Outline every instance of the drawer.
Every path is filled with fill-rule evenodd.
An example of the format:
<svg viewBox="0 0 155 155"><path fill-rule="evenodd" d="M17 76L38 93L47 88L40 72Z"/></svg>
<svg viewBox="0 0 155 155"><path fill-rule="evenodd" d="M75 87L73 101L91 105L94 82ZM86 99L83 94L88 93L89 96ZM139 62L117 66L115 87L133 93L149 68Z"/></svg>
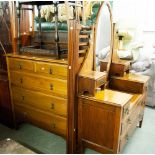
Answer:
<svg viewBox="0 0 155 155"><path fill-rule="evenodd" d="M27 74L25 73L23 74L19 72L12 72L14 71L10 72L10 78L11 84L17 86L31 90L38 91L45 93L47 93L51 95L58 95L62 97L67 97L67 80L58 79L54 78L48 78L31 74Z"/></svg>
<svg viewBox="0 0 155 155"><path fill-rule="evenodd" d="M56 64L52 63L53 64L45 63L36 62L36 73L49 75L54 76L60 76L67 77L67 65Z"/></svg>
<svg viewBox="0 0 155 155"><path fill-rule="evenodd" d="M53 115L46 113L41 112L25 106L19 106L17 102L17 105L16 102L14 108L15 112L16 120L23 119L24 119L23 121L33 124L39 127L50 131L58 134L64 136L66 136L66 125L67 123L66 118L58 116L53 114Z"/></svg>
<svg viewBox="0 0 155 155"><path fill-rule="evenodd" d="M26 60L14 58L9 58L9 68L10 70L25 71L29 71L34 72L35 64L34 62L30 60Z"/></svg>
<svg viewBox="0 0 155 155"><path fill-rule="evenodd" d="M129 116L130 108L130 102L129 102L126 104L125 105L123 108L123 119L124 119Z"/></svg>
<svg viewBox="0 0 155 155"><path fill-rule="evenodd" d="M13 101L23 105L28 105L34 108L39 109L45 111L51 112L62 116L67 116L67 99L62 98L54 96L48 95L42 93L31 91L24 89L16 87L12 87L12 93Z"/></svg>
<svg viewBox="0 0 155 155"><path fill-rule="evenodd" d="M100 87L101 86L105 83L106 79L106 77L103 78L103 77L99 79L97 79L96 84L96 88Z"/></svg>

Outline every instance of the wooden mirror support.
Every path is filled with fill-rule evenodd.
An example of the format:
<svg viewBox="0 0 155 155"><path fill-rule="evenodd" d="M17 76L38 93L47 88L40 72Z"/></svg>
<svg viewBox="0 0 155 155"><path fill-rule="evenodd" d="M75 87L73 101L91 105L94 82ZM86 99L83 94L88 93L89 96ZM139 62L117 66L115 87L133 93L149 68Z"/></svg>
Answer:
<svg viewBox="0 0 155 155"><path fill-rule="evenodd" d="M90 45L88 52L87 50L87 55L82 66L78 76L79 76L78 80L78 93L81 94L86 94L92 96L94 96L98 88L102 87L102 88L106 87L107 83L109 70L111 62L112 53L113 35L112 15L109 3L105 3L104 1L100 7L100 8L98 12L96 20L96 24L93 28L91 34L91 38L89 43ZM109 47L109 55L107 59L106 57L106 63L107 63L106 68L103 72L98 71L96 68L96 53L101 54L99 53L107 47ZM103 60L101 61L105 61L105 60ZM108 32L106 33L103 32Z"/></svg>

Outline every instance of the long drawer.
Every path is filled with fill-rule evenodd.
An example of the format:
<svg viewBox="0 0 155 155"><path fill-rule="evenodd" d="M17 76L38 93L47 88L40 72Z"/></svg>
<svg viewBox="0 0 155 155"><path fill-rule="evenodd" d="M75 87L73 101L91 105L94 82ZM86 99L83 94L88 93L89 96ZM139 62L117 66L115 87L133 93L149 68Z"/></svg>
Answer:
<svg viewBox="0 0 155 155"><path fill-rule="evenodd" d="M16 103L14 105L15 114L16 118L16 122L18 120L28 122L33 124L41 128L43 128L55 133L60 134L58 135L66 136L66 125L67 123L66 118L58 116L58 115L51 114L42 112L38 110L25 106L21 106L20 104Z"/></svg>
<svg viewBox="0 0 155 155"><path fill-rule="evenodd" d="M21 59L17 58L9 58L9 67L10 71L14 71L27 72L31 72L36 74L45 76L56 77L62 79L66 79L67 77L67 66L66 64L52 63L41 62L30 60Z"/></svg>
<svg viewBox="0 0 155 155"><path fill-rule="evenodd" d="M10 70L23 71L29 71L34 72L35 70L35 65L34 61L27 60L15 58L9 58L9 68Z"/></svg>
<svg viewBox="0 0 155 155"><path fill-rule="evenodd" d="M48 78L31 74L18 72L16 71L11 71L10 74L10 78L11 84L17 86L28 89L36 91L38 91L50 94L59 95L66 98L67 96L67 81L65 80L53 78Z"/></svg>
<svg viewBox="0 0 155 155"><path fill-rule="evenodd" d="M33 91L31 91L17 87L12 86L12 91L13 101L16 102L20 103L22 105L28 105L37 109L38 109L54 113L59 115L64 116L66 117L67 113L67 99L62 98L54 96L48 95L41 93Z"/></svg>
<svg viewBox="0 0 155 155"><path fill-rule="evenodd" d="M43 62L36 62L36 73L37 73L45 75L53 75L53 76L55 75L65 77L67 77L67 65L63 65L52 63L51 64Z"/></svg>

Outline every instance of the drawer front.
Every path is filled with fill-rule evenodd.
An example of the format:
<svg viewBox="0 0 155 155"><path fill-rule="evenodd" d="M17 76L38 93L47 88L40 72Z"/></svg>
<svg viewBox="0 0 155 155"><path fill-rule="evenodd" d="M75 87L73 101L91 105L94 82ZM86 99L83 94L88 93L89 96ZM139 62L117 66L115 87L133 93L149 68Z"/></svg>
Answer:
<svg viewBox="0 0 155 155"><path fill-rule="evenodd" d="M97 79L96 83L96 87L98 87L102 86L105 82L106 80L106 76L105 78L103 77L99 79Z"/></svg>
<svg viewBox="0 0 155 155"><path fill-rule="evenodd" d="M51 64L47 63L43 63L37 62L36 65L36 72L40 74L44 74L54 76L60 76L67 77L67 65L53 64L55 63Z"/></svg>
<svg viewBox="0 0 155 155"><path fill-rule="evenodd" d="M14 85L31 90L39 91L42 92L50 94L59 95L66 98L67 96L67 81L65 80L53 78L46 78L33 75L27 74L23 74L19 72L10 72L10 76L11 84Z"/></svg>
<svg viewBox="0 0 155 155"><path fill-rule="evenodd" d="M30 60L26 60L14 58L9 58L9 68L10 70L25 71L30 71L34 72L35 64L34 62Z"/></svg>
<svg viewBox="0 0 155 155"><path fill-rule="evenodd" d="M142 98L139 102L138 100L138 103L132 108L134 109L130 109L130 111L128 117L127 117L122 121L121 128L121 133L123 136L134 122L136 118L137 119L140 121L142 119L143 115L144 107L144 102Z"/></svg>
<svg viewBox="0 0 155 155"><path fill-rule="evenodd" d="M123 108L123 119L124 119L129 116L130 108L130 102L126 104Z"/></svg>
<svg viewBox="0 0 155 155"><path fill-rule="evenodd" d="M64 136L66 136L66 118L62 117L60 117L57 115L49 115L49 114L38 111L31 108L29 108L25 106L19 106L17 102L17 105L16 102L14 107L15 111L16 120L18 120L19 117L24 119L23 121L31 123L37 126L45 129L58 134Z"/></svg>
<svg viewBox="0 0 155 155"><path fill-rule="evenodd" d="M48 95L45 95L45 94L32 91L31 91L24 89L16 87L12 87L12 91L13 101L16 102L17 102L23 105L28 105L34 108L35 108L46 111L50 112L63 116L67 117L67 99L62 98Z"/></svg>

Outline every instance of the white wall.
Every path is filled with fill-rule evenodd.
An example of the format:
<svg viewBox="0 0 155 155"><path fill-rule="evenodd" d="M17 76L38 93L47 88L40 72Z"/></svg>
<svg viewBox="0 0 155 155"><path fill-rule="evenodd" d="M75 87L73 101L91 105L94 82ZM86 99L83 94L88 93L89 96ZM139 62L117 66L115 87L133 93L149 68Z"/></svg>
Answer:
<svg viewBox="0 0 155 155"><path fill-rule="evenodd" d="M141 39L145 41L143 42L148 45L152 46L153 43L155 43L155 0L113 0L113 14L114 22L117 22L121 20L127 20L132 22L136 24L138 28L138 29L142 30L142 34Z"/></svg>

